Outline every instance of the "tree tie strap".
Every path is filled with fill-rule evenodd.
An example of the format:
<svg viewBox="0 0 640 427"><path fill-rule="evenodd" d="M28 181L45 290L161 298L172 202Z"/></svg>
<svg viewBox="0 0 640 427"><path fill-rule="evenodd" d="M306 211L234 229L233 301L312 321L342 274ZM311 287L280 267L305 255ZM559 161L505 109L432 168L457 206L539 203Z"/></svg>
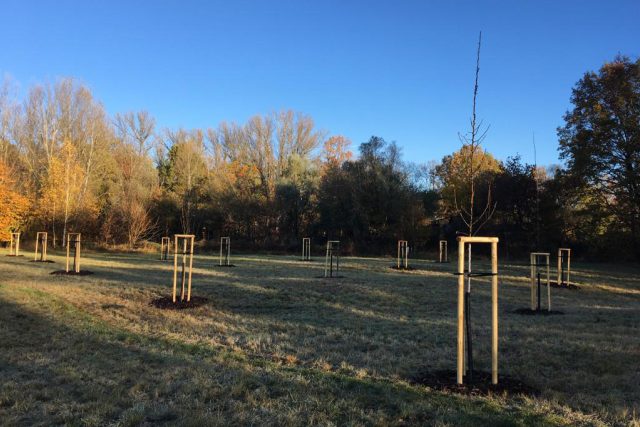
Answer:
<svg viewBox="0 0 640 427"><path fill-rule="evenodd" d="M497 276L498 274L499 273L485 272L469 272L461 273L455 272L457 273L451 273L458 276L462 275L466 277L480 277L493 276Z"/></svg>

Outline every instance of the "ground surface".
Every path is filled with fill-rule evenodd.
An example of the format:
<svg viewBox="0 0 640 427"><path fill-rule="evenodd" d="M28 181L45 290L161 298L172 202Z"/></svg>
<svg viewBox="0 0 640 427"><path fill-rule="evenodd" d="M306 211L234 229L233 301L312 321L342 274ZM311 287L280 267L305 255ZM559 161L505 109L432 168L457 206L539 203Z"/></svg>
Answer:
<svg viewBox="0 0 640 427"><path fill-rule="evenodd" d="M513 311L529 306L528 267L500 264L500 373L541 392L538 396L517 394L469 395L431 389L411 379L455 368L456 318L456 279L451 273L454 265L411 260L415 270L405 272L389 269L390 259L344 258L343 279L320 280L322 262L303 263L292 257L234 256L235 269L217 269L214 257L199 255L194 259L193 294L207 299L201 307L166 311L151 302L170 293L173 266L150 255L85 253L82 266L95 274L82 277L49 275L64 261L52 251L53 264L29 263L27 258L0 258L0 424L141 425L161 424L200 425L481 425L638 425L640 414L640 270L629 267L576 265L571 277L581 284L579 291L552 289L553 306L562 316L522 316ZM488 278L480 278L473 287L472 311L477 367L490 370L490 292Z"/></svg>

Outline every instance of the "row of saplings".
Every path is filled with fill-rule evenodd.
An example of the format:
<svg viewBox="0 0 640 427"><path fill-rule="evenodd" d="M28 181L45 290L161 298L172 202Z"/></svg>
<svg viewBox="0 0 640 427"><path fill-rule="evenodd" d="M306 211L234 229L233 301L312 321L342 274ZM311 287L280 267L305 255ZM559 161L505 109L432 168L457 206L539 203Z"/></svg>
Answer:
<svg viewBox="0 0 640 427"><path fill-rule="evenodd" d="M458 237L458 268L456 274L458 278L458 336L456 382L459 391L475 392L476 388L469 388L464 386L474 382L474 375L470 311L471 280L475 277L491 276L492 290L492 356L491 389L496 390L498 381L498 237ZM172 303L187 307L191 302L191 274L193 259L194 235L174 235L174 262ZM520 309L515 312L522 314L552 314L551 307L550 253L535 252L530 254L531 303L530 309ZM323 278L340 278L340 240L327 240ZM472 270L471 248L473 244L489 244L491 248L491 272L476 272ZM558 266L556 287L577 288L569 283L571 249L561 248L558 251ZM392 268L409 271L409 246L407 240L399 240L397 248L397 262ZM219 267L233 266L230 262L230 237L222 237L220 242ZM431 374L418 380L431 386L450 388L449 380ZM302 240L302 261L311 261L311 239L307 237ZM510 378L504 386L512 391L530 391L527 386ZM438 262L444 263L448 261L447 241L442 239L439 243L439 255ZM161 244L161 260L168 260L170 247L170 237L163 237ZM544 274L547 293L547 310L541 310L541 288ZM180 272L180 300L177 299L177 277ZM179 254L183 260L178 264ZM445 378L450 373L444 373Z"/></svg>
<svg viewBox="0 0 640 427"><path fill-rule="evenodd" d="M522 383L508 378L504 378L498 388L498 237L474 237L462 236L458 238L458 268L455 274L458 278L457 341L457 368L455 372L455 384L451 382L452 373L447 371L437 372L416 377L416 381L438 388L452 389L465 392L479 392L478 387L488 390L508 389L512 391L529 391ZM488 385L489 374L474 375L470 310L471 280L478 277L490 277L492 292L492 368ZM192 271L195 235L176 234L173 239L173 246L169 237L161 237L160 260L168 261L172 245L174 256L172 296L155 300L154 305L163 308L186 308L200 306L207 299L191 296ZM551 286L576 289L577 285L569 283L571 249L559 248L558 253L557 282L550 281L550 253L534 252L530 254L531 308L516 310L521 314L561 314L551 311ZM52 272L56 274L83 275L92 273L80 270L81 233L66 233L66 269ZM340 278L340 241L328 240L326 246L323 278ZM491 271L472 271L472 244L489 244L491 249ZM37 232L33 262L52 262L47 259L47 232ZM391 267L400 270L409 270L409 246L407 240L399 240L397 248L397 262ZM229 237L221 237L218 267L234 267L230 260L231 244ZM20 256L20 233L11 233L9 256ZM302 238L302 261L311 261L311 238ZM444 263L448 262L447 240L440 240L438 262ZM546 287L547 310L541 308L543 282ZM178 300L178 282L180 287L180 296Z"/></svg>
<svg viewBox="0 0 640 427"><path fill-rule="evenodd" d="M66 252L65 270L58 270L50 273L56 275L85 275L92 274L92 272L80 269L81 249L81 233L70 233L65 233L65 241L64 245ZM53 261L47 259L48 236L48 232L37 232L36 237L33 262L52 263ZM9 254L6 256L15 257L21 257L20 250L20 242L21 232L12 232L10 237Z"/></svg>

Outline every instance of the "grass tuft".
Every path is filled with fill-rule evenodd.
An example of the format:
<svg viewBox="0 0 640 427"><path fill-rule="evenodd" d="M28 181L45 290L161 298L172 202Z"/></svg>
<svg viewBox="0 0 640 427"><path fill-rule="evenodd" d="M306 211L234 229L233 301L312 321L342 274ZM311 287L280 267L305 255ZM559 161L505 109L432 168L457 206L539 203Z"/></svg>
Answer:
<svg viewBox="0 0 640 427"><path fill-rule="evenodd" d="M529 289L526 266L500 265L500 373L540 391L538 395L497 390L481 395L470 395L411 382L417 375L455 369L457 291L451 265L415 260L415 269L407 272L388 269L389 259L344 258L344 278L318 281L323 263L302 263L292 256L237 256L235 269L215 269L215 255L195 257L192 294L203 302L186 310L162 310L151 304L154 299L170 293L172 266L157 261L155 255L90 252L83 262L92 276L50 276L51 266L0 256L0 344L0 418L5 424L130 425L318 425L638 425L640 382L640 282L638 269L576 264L574 276L580 292L552 288L552 305L563 316L520 316L513 311L529 305ZM486 278L473 281L472 306L475 359L479 371L490 371L490 290ZM62 258L54 252L51 259L60 263Z"/></svg>

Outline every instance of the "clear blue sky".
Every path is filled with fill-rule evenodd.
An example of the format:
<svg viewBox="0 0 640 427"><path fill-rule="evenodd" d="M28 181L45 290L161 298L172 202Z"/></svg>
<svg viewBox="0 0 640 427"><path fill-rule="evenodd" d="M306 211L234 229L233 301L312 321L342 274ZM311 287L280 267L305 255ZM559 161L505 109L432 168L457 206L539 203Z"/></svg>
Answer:
<svg viewBox="0 0 640 427"><path fill-rule="evenodd" d="M254 114L289 108L312 115L318 126L331 134L344 134L357 145L375 134L402 145L405 159L418 162L436 160L460 147L456 134L468 128L478 30L484 31L478 115L492 125L484 147L502 159L519 152L526 161L533 162L532 131L536 133L539 164L558 163L556 129L569 105L570 89L586 70L595 70L619 53L636 58L640 53L640 1L387 1L151 1L4 1L0 9L0 73L9 75L24 91L32 84L71 75L89 86L110 113L146 109L156 117L159 127L216 127L221 120L243 122Z"/></svg>

